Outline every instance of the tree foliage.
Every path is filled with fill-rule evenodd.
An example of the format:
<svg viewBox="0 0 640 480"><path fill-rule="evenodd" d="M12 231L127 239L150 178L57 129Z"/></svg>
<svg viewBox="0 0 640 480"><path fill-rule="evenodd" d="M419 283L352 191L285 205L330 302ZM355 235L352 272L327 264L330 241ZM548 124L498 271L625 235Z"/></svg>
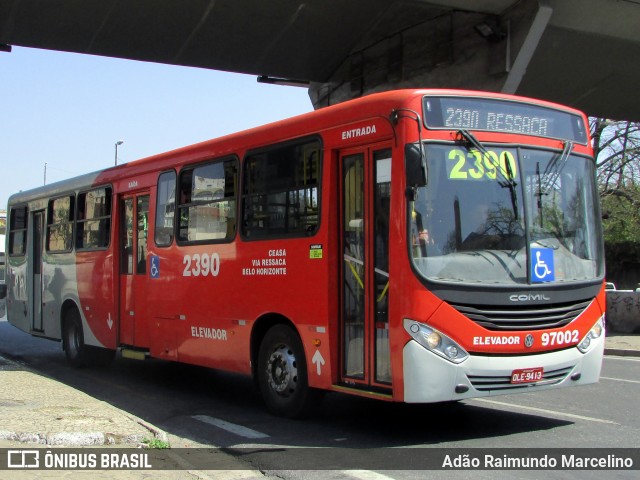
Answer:
<svg viewBox="0 0 640 480"><path fill-rule="evenodd" d="M597 164L597 176L602 212L608 275L623 271L627 267L633 264L640 264L640 123L635 122L617 121L593 117L590 121Z"/></svg>
<svg viewBox="0 0 640 480"><path fill-rule="evenodd" d="M602 208L602 213L606 240L614 242L623 241L636 241L640 243L640 123L628 122L617 122L605 119L598 118L591 120L591 127L597 164L597 176Z"/></svg>

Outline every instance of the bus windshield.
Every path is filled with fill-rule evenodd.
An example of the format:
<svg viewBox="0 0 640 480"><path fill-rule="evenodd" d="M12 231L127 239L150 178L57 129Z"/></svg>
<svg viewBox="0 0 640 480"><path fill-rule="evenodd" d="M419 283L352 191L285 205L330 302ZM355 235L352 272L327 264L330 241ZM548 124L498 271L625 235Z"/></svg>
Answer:
<svg viewBox="0 0 640 480"><path fill-rule="evenodd" d="M593 280L603 275L603 258L597 214L594 163L591 159L571 154L570 147L562 152L490 145L483 151L460 144L426 144L428 184L417 189L409 206L409 249L416 271L427 280L439 282L458 282L500 285L519 284L539 284L553 282L577 282Z"/></svg>

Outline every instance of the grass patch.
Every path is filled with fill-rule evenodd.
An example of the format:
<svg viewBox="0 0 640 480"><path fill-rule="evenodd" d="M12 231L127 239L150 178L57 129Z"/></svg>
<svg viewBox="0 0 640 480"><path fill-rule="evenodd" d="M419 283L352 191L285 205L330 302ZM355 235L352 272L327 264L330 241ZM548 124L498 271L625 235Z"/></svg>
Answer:
<svg viewBox="0 0 640 480"><path fill-rule="evenodd" d="M156 438L152 439L146 439L146 438L141 442L147 447L145 448L154 449L167 449L171 448L169 443L165 441Z"/></svg>

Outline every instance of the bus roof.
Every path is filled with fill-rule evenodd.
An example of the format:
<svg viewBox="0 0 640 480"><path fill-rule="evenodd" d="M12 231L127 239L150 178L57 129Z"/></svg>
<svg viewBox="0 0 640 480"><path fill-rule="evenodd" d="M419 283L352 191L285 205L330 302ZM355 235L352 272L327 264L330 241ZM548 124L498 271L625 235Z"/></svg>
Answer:
<svg viewBox="0 0 640 480"><path fill-rule="evenodd" d="M82 175L11 195L8 203L12 205L31 201L45 196L52 197L92 186L98 177L106 183L125 177L145 172L152 168L168 169L172 166L165 161L195 162L214 157L218 158L238 152L238 144L242 144L241 151L247 151L264 145L265 138L269 138L275 142L282 142L374 116L378 117L391 115L391 111L426 95L461 96L473 96L535 103L539 105L571 112L584 117L583 113L577 110L550 102L507 94L477 91L450 89L402 89L369 94L362 97L289 118L201 142Z"/></svg>

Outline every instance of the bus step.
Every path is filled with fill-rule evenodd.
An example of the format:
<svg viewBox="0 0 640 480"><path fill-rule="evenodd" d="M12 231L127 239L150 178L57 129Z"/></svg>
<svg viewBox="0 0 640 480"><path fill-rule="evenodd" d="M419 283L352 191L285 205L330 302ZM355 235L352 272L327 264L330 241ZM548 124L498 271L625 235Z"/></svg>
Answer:
<svg viewBox="0 0 640 480"><path fill-rule="evenodd" d="M146 357L148 353L148 351L144 350L138 350L127 348L122 348L121 351L122 357L125 358L137 360L145 360Z"/></svg>
<svg viewBox="0 0 640 480"><path fill-rule="evenodd" d="M361 396L371 398L377 398L381 400L392 400L393 398L391 391L386 389L382 390L375 389L375 390L371 387L364 386L360 388L351 386L341 385L337 385L335 384L331 387L334 391L346 393L358 396Z"/></svg>

